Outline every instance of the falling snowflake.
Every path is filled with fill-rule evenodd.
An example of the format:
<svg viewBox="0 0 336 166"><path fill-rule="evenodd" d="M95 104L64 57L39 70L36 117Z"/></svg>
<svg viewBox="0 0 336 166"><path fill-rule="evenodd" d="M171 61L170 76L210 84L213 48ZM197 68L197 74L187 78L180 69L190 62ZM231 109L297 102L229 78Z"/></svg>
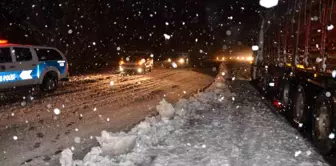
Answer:
<svg viewBox="0 0 336 166"><path fill-rule="evenodd" d="M165 39L168 40L172 37L171 36L167 34L164 34Z"/></svg>
<svg viewBox="0 0 336 166"><path fill-rule="evenodd" d="M57 116L58 115L61 113L60 109L56 108L55 107L54 112Z"/></svg>
<svg viewBox="0 0 336 166"><path fill-rule="evenodd" d="M117 51L120 51L122 49L119 47L117 47Z"/></svg>
<svg viewBox="0 0 336 166"><path fill-rule="evenodd" d="M331 93L330 92L326 92L326 97L330 97L331 95Z"/></svg>
<svg viewBox="0 0 336 166"><path fill-rule="evenodd" d="M165 22L165 25L168 26L170 24L167 22Z"/></svg>
<svg viewBox="0 0 336 166"><path fill-rule="evenodd" d="M16 140L19 138L17 136L13 136L13 139Z"/></svg>
<svg viewBox="0 0 336 166"><path fill-rule="evenodd" d="M329 135L329 139L334 139L335 138L335 134L334 133L330 133Z"/></svg>
<svg viewBox="0 0 336 166"><path fill-rule="evenodd" d="M96 42L91 43L95 46L96 44Z"/></svg>
<svg viewBox="0 0 336 166"><path fill-rule="evenodd" d="M98 108L94 108L93 111L96 111L97 109Z"/></svg>
<svg viewBox="0 0 336 166"><path fill-rule="evenodd" d="M333 70L332 73L332 77L335 78L336 78L336 70Z"/></svg>
<svg viewBox="0 0 336 166"><path fill-rule="evenodd" d="M68 34L72 34L73 32L72 28L71 30L70 28L68 31Z"/></svg>
<svg viewBox="0 0 336 166"><path fill-rule="evenodd" d="M233 33L229 30L227 30L226 33L227 36L229 36Z"/></svg>
<svg viewBox="0 0 336 166"><path fill-rule="evenodd" d="M299 128L302 128L303 126L303 124L301 123L299 123Z"/></svg>
<svg viewBox="0 0 336 166"><path fill-rule="evenodd" d="M225 76L225 72L222 72L222 76Z"/></svg>

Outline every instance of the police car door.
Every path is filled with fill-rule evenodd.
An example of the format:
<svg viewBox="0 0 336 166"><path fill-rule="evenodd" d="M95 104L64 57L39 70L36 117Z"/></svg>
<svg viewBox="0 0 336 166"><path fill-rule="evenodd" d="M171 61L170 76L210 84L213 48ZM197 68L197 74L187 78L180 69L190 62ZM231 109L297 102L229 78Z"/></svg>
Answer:
<svg viewBox="0 0 336 166"><path fill-rule="evenodd" d="M34 84L33 71L36 67L37 69L38 60L36 56L32 53L32 48L30 47L24 47L18 46L16 47L12 47L12 54L14 54L14 65L15 69L17 72L16 76L17 78L17 83L16 81L17 86L33 85Z"/></svg>
<svg viewBox="0 0 336 166"><path fill-rule="evenodd" d="M16 86L15 83L15 74L13 74L14 69L14 65L13 61L14 57L12 55L10 49L12 48L8 47L0 47L0 89L6 89L11 88Z"/></svg>

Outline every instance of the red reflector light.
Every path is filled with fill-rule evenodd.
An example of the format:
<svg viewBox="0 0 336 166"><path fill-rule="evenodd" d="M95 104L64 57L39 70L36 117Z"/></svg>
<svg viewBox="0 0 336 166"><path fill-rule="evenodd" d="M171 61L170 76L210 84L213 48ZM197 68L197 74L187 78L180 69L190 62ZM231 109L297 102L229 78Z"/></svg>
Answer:
<svg viewBox="0 0 336 166"><path fill-rule="evenodd" d="M8 40L0 40L0 44L7 44L8 42Z"/></svg>
<svg viewBox="0 0 336 166"><path fill-rule="evenodd" d="M273 104L276 108L280 108L281 107L281 103L279 101L275 100L274 102L273 100Z"/></svg>

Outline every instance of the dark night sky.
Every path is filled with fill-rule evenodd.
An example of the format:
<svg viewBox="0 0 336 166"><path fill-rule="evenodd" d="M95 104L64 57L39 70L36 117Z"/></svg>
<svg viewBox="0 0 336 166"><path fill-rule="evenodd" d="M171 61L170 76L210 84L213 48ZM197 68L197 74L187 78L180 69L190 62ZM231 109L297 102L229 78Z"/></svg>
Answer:
<svg viewBox="0 0 336 166"><path fill-rule="evenodd" d="M0 36L14 43L32 44L54 46L65 52L69 60L78 71L103 65L110 59L115 59L125 51L132 49L149 49L159 53L166 52L173 50L186 51L190 50L195 52L202 50L209 53L225 46L229 48L240 43L251 44L255 38L259 22L258 12L260 9L258 0L232 0L218 1L212 0L208 1L196 0L123 0L79 0L1 0L0 5L1 12L0 19ZM168 34L173 37L169 40L165 40L163 34Z"/></svg>

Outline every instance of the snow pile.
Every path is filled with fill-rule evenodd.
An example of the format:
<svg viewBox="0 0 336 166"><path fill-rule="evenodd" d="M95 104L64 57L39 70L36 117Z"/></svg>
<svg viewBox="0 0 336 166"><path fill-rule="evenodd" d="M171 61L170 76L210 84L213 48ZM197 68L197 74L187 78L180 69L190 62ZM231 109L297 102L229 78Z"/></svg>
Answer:
<svg viewBox="0 0 336 166"><path fill-rule="evenodd" d="M81 160L73 160L71 150L67 149L63 151L60 160L61 166L79 166L94 165L98 166L105 165L125 165L129 166L134 165L146 165L152 162L152 156L157 152L150 152L148 155L148 149L159 148L164 144L172 133L176 132L180 132L181 128L191 120L196 120L201 118L198 112L203 111L210 110L212 101L216 98L220 98L220 95L214 92L207 92L203 93L200 93L197 98L193 97L189 99L182 99L174 106L163 99L156 108L159 113L159 116L146 118L146 119L134 127L130 132L126 133L122 132L118 133L110 133L106 131L102 131L101 136L96 138L100 145L99 147L95 147Z"/></svg>
<svg viewBox="0 0 336 166"><path fill-rule="evenodd" d="M274 165L279 166L302 165L326 165L322 158L318 155L310 145L305 142L292 127L272 113L267 106L262 104L262 99L255 96L250 91L251 87L249 83L243 84L237 83L231 86L232 89L236 88L240 89L236 94L231 92L226 85L223 76L218 76L215 82L203 93L189 99L182 99L173 106L163 99L157 107L160 116L146 118L127 133L122 132L116 133L102 132L102 136L96 138L100 145L92 148L90 152L86 154L83 160L73 160L71 149L64 150L61 154L60 162L62 166L125 166L148 165L187 165L202 166L209 165L213 166L222 165ZM221 71L225 71L225 67L221 66Z"/></svg>

